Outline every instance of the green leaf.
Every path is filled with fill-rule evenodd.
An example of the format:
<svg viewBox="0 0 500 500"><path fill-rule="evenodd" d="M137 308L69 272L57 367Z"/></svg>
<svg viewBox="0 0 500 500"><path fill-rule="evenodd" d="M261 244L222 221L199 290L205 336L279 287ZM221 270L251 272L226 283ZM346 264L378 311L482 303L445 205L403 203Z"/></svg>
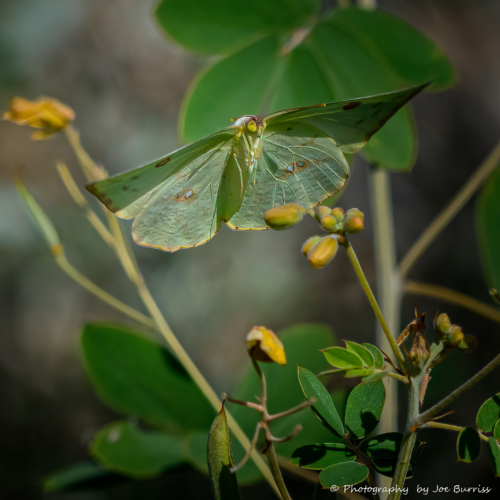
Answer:
<svg viewBox="0 0 500 500"><path fill-rule="evenodd" d="M213 418L214 411L200 390L177 360L165 348L121 325L101 324L89 324L84 327L81 339L86 370L99 396L110 406L117 411L139 417L152 424L165 429L172 433L208 429Z"/></svg>
<svg viewBox="0 0 500 500"><path fill-rule="evenodd" d="M378 473L384 476L392 478L394 475L397 463L397 459L374 459L371 463L373 469ZM406 479L412 478L412 465L410 465L407 472Z"/></svg>
<svg viewBox="0 0 500 500"><path fill-rule="evenodd" d="M260 114L263 109L265 96L273 76L277 70L279 48L277 39L272 37L266 37L237 53L220 60L199 74L186 95L180 117L180 132L184 142L192 142L212 133L218 129L231 125L231 119L250 114ZM243 75L243 82L239 82Z"/></svg>
<svg viewBox="0 0 500 500"><path fill-rule="evenodd" d="M231 0L163 0L157 6L154 15L161 28L175 41L189 50L204 54L212 54L232 52L268 34L281 34L289 32L307 22L310 17L318 12L321 5L321 0L291 0L284 1L254 0L250 2L235 2ZM238 77L244 79L254 68L250 67ZM234 85L240 84L233 80Z"/></svg>
<svg viewBox="0 0 500 500"><path fill-rule="evenodd" d="M364 367L371 368L375 367L375 360L370 350L363 346L357 343L349 341L345 341L346 347L347 350L357 355L362 361Z"/></svg>
<svg viewBox="0 0 500 500"><path fill-rule="evenodd" d="M378 9L372 10L354 8L336 9L332 17L335 23L356 32L360 39L365 37L365 43L373 52L377 52L386 59L392 70L403 80L410 84L419 84L425 82L432 82L432 90L444 89L453 85L456 80L455 70L446 56L438 46L410 25L398 18Z"/></svg>
<svg viewBox="0 0 500 500"><path fill-rule="evenodd" d="M369 469L365 466L357 462L346 462L333 465L323 470L319 476L320 482L323 487L329 488L332 486L336 486L340 487L359 483L363 481L368 477Z"/></svg>
<svg viewBox="0 0 500 500"><path fill-rule="evenodd" d="M344 376L347 378L362 377L368 376L373 373L373 369L367 369L364 368L360 369L355 369L346 371Z"/></svg>
<svg viewBox="0 0 500 500"><path fill-rule="evenodd" d="M42 482L44 492L60 492L79 491L91 489L97 489L117 484L125 481L129 479L124 476L111 472L99 465L91 462L84 462L64 468L44 478Z"/></svg>
<svg viewBox="0 0 500 500"><path fill-rule="evenodd" d="M355 438L360 439L364 437L376 427L380 418L385 401L386 393L384 385L380 380L369 384L355 386L349 395L346 408L345 419L345 426L349 433Z"/></svg>
<svg viewBox="0 0 500 500"><path fill-rule="evenodd" d="M495 477L500 477L500 447L497 441L492 437L488 437L489 445L489 453L490 461L494 471Z"/></svg>
<svg viewBox="0 0 500 500"><path fill-rule="evenodd" d="M104 427L95 434L89 449L92 456L107 469L136 478L145 478L157 476L166 470L183 462L181 442L177 437L166 435L160 432L154 431L145 432L135 427L131 422L115 422Z"/></svg>
<svg viewBox="0 0 500 500"><path fill-rule="evenodd" d="M403 434L398 432L390 432L371 437L363 440L360 444L360 450L371 458L376 459L388 459L397 458L400 448L403 436Z"/></svg>
<svg viewBox="0 0 500 500"><path fill-rule="evenodd" d="M457 450L458 460L469 463L475 461L479 457L481 448L481 441L480 437L478 433L475 429L469 427L465 427L459 434L457 440Z"/></svg>
<svg viewBox="0 0 500 500"><path fill-rule="evenodd" d="M500 440L500 418L496 423L494 427L493 435L496 440Z"/></svg>
<svg viewBox="0 0 500 500"><path fill-rule="evenodd" d="M283 366L272 363L260 363L267 380L268 392L268 409L272 414L284 411L304 402L305 398L297 378L297 365L306 366L314 372L323 371L328 366L320 350L333 344L334 341L330 327L317 324L301 324L277 333L286 350L287 364ZM296 447L316 442L330 442L335 439L332 435L318 420L312 411L306 409L293 415L274 421L272 425L273 434L279 437L287 436L298 424L302 425L303 430L289 442L275 444L276 450L279 455L289 460ZM260 381L250 363L248 369L242 380L231 393L232 398L247 401L255 401L255 397L260 394ZM248 408L237 405L231 405L230 412L251 440L257 423L261 418L257 411L249 412ZM253 482L262 477L254 464L249 462L237 472L239 484ZM339 391L331 395L335 405L341 411L345 406L346 395L344 391ZM240 461L246 452L237 442L233 442L233 453L236 463Z"/></svg>
<svg viewBox="0 0 500 500"><path fill-rule="evenodd" d="M476 419L477 427L479 431L486 432L491 432L497 421L500 417L500 392L494 396L486 401L480 408L477 414Z"/></svg>
<svg viewBox="0 0 500 500"><path fill-rule="evenodd" d="M343 462L354 461L356 457L354 451L341 443L324 443L322 444L315 444L303 446L295 450L292 455L292 464L303 468L317 470L322 470L332 465Z"/></svg>
<svg viewBox="0 0 500 500"><path fill-rule="evenodd" d="M304 368L298 367L298 374L300 383L305 396L308 400L314 397L316 401L311 408L325 427L333 432L339 437L343 437L345 433L343 425L330 395L319 379L312 373Z"/></svg>
<svg viewBox="0 0 500 500"><path fill-rule="evenodd" d="M479 252L485 275L488 286L500 290L500 232L498 229L500 226L500 170L498 167L485 184L479 196L476 207L476 228Z"/></svg>
<svg viewBox="0 0 500 500"><path fill-rule="evenodd" d="M344 369L361 368L363 367L363 363L360 357L352 352L340 347L332 347L324 350L323 352L326 359L331 365L337 368Z"/></svg>
<svg viewBox="0 0 500 500"><path fill-rule="evenodd" d="M378 369L382 368L384 364L384 358L382 352L375 346L369 343L363 343L362 345L371 352L372 356L374 357L375 363L375 367Z"/></svg>
<svg viewBox="0 0 500 500"><path fill-rule="evenodd" d="M209 476L211 483L213 494L216 500L231 500L241 498L236 475L229 470L234 466L230 443L229 429L227 422L225 409L223 404L221 411L215 418L210 430L208 441L208 462Z"/></svg>

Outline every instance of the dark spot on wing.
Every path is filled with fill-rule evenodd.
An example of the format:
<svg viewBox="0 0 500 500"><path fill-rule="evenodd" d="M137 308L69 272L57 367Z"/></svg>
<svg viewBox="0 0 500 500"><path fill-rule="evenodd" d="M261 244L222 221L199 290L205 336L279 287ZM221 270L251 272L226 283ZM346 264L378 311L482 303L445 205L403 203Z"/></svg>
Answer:
<svg viewBox="0 0 500 500"><path fill-rule="evenodd" d="M354 102L350 102L343 106L342 110L350 110L355 108L362 104L360 103L362 102L356 101Z"/></svg>
<svg viewBox="0 0 500 500"><path fill-rule="evenodd" d="M289 127L285 130L290 131L292 130L292 127Z"/></svg>
<svg viewBox="0 0 500 500"><path fill-rule="evenodd" d="M299 161L291 163L285 168L285 172L288 174L294 174L305 169L311 162L307 160L299 160Z"/></svg>
<svg viewBox="0 0 500 500"><path fill-rule="evenodd" d="M131 180L137 180L138 178L138 176L136 175L132 177L131 176Z"/></svg>
<svg viewBox="0 0 500 500"><path fill-rule="evenodd" d="M128 189L128 187L127 186L123 186L122 189L123 191L127 191Z"/></svg>
<svg viewBox="0 0 500 500"><path fill-rule="evenodd" d="M181 202L190 201L195 198L194 195L195 194L193 190L189 188L188 189L182 190L175 194L173 198L175 202Z"/></svg>
<svg viewBox="0 0 500 500"><path fill-rule="evenodd" d="M166 165L171 159L170 157L166 157L155 165L156 168Z"/></svg>

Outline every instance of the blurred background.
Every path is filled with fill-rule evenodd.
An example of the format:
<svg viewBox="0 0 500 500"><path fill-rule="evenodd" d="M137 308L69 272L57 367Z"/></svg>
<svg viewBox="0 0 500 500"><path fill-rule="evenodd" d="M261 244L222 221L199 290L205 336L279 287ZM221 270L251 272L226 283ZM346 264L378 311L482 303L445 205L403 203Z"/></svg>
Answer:
<svg viewBox="0 0 500 500"><path fill-rule="evenodd" d="M78 335L86 321L127 320L74 284L55 264L45 244L27 216L13 186L14 171L22 167L24 182L54 221L70 260L83 274L120 299L142 310L140 302L114 257L69 197L55 170L55 161L64 160L81 186L85 181L62 134L48 141L31 142L30 131L7 122L0 124L0 498L27 500L56 496L41 493L40 478L59 468L84 459L92 433L118 416L98 400L82 367ZM153 1L113 0L0 0L0 107L5 110L14 95L34 99L41 95L55 97L75 110L83 144L94 160L114 174L138 166L178 148L177 117L186 88L206 61L166 42L151 17ZM374 341L373 315L343 252L323 271L313 270L299 251L304 239L316 233L316 222L307 220L288 232L233 232L225 227L205 246L172 254L133 246L151 290L175 333L217 391L229 391L246 367L244 337L253 325L264 325L276 331L300 322L321 322L332 326L339 340ZM462 185L500 138L500 31L500 2L493 0L421 0L379 0L379 6L410 23L442 47L456 66L460 85L446 92L420 95L413 101L421 146L413 173L392 175L396 230L399 259ZM409 278L449 287L490 303L478 256L474 228L474 202L469 202L413 269ZM427 398L430 405L465 380L500 351L499 326L464 310L435 300L412 296L403 302L403 324L413 320L415 303L432 318L438 308L480 340L475 354L454 353L435 370ZM456 464L455 435L435 430L422 433L424 467L415 471L408 498L417 498L416 486L453 486L459 477L461 486L490 485L498 493L485 453L475 464ZM165 491L175 492L175 498L211 498L207 479L185 466L170 476L148 481L132 482L108 490L59 495L62 500L165 498ZM366 230L351 239L371 284L375 285L367 165L358 157L349 186L339 203L344 208L357 207L366 214ZM474 427L477 407L500 389L498 372L453 405L457 411L447 421ZM244 489L244 497L274 498L267 485ZM297 490L311 498L309 485L297 480ZM337 387L353 383L339 379Z"/></svg>

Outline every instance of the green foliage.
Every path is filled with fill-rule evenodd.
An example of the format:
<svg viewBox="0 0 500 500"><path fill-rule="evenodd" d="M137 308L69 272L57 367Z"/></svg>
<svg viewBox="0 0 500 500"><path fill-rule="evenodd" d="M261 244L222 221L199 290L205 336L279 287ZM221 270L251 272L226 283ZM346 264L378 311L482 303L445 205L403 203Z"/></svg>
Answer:
<svg viewBox="0 0 500 500"><path fill-rule="evenodd" d="M167 435L157 431L144 431L137 428L130 422L114 422L101 429L95 434L89 450L99 463L103 465L106 469L137 478L144 478L153 477L172 467L184 462L182 443L177 437Z"/></svg>
<svg viewBox="0 0 500 500"><path fill-rule="evenodd" d="M380 380L369 384L355 386L349 395L347 402L345 417L345 426L349 433L355 438L360 439L364 437L376 427L380 418L385 401L386 393L384 385Z"/></svg>
<svg viewBox="0 0 500 500"><path fill-rule="evenodd" d="M177 360L165 348L121 325L101 324L88 324L84 329L82 336L82 345L86 370L99 395L109 406L122 413L139 417L151 424L173 433L178 433L209 428L215 413L200 390Z"/></svg>
<svg viewBox="0 0 500 500"><path fill-rule="evenodd" d="M360 450L371 458L374 459L392 459L397 458L400 448L403 436L403 434L398 432L390 432L371 437L363 440L360 444Z"/></svg>
<svg viewBox="0 0 500 500"><path fill-rule="evenodd" d="M321 17L319 10L322 3L318 0L283 2L276 0L262 0L243 5L228 1L200 0L163 0L156 9L155 17L168 36L189 50L205 54L218 54L222 56L197 77L186 97L180 122L181 134L188 143L228 124L229 118L246 114L262 114L272 111L382 93L408 85L432 81L434 90L446 88L454 83L455 75L451 64L438 47L405 22L379 10L365 10L354 7L333 10ZM365 155L374 163L395 170L411 169L415 156L416 142L411 112L407 109L398 112L381 131L377 133L365 150Z"/></svg>
<svg viewBox="0 0 500 500"><path fill-rule="evenodd" d="M311 372L299 366L298 371L299 381L305 396L309 400L314 397L316 401L311 408L325 427L339 437L343 437L345 433L344 427L330 395L319 379Z"/></svg>
<svg viewBox="0 0 500 500"><path fill-rule="evenodd" d="M48 493L52 492L73 491L83 491L89 489L105 487L120 483L128 479L123 476L113 473L97 464L89 462L82 462L60 470L55 473L48 476L43 479L43 491Z"/></svg>
<svg viewBox="0 0 500 500"><path fill-rule="evenodd" d="M475 461L479 457L481 448L481 441L480 437L478 433L475 429L469 427L465 427L459 434L457 440L457 450L458 460L469 463Z"/></svg>
<svg viewBox="0 0 500 500"><path fill-rule="evenodd" d="M209 433L207 454L208 456L208 464L209 476L212 488L213 495L216 500L230 500L242 498L240 496L236 475L229 470L234 466L231 450L229 431L224 404L221 410L214 420Z"/></svg>
<svg viewBox="0 0 500 500"><path fill-rule="evenodd" d="M495 477L500 477L500 447L497 441L492 437L488 437L489 447L489 453L490 461L494 471Z"/></svg>
<svg viewBox="0 0 500 500"><path fill-rule="evenodd" d="M328 488L332 486L336 486L340 487L359 483L363 481L368 477L369 469L364 465L357 462L345 462L343 463L335 464L323 470L320 474L319 478L322 486Z"/></svg>
<svg viewBox="0 0 500 500"><path fill-rule="evenodd" d="M375 346L369 343L363 343L362 345L371 352L371 353L374 358L375 362L375 366L377 369L381 369L383 367L384 363L384 358L382 352Z"/></svg>
<svg viewBox="0 0 500 500"><path fill-rule="evenodd" d="M339 347L332 347L323 351L326 359L330 364L336 368L343 369L348 369L359 368L363 367L363 362L361 358L355 353L343 348Z"/></svg>
<svg viewBox="0 0 500 500"><path fill-rule="evenodd" d="M375 366L375 360L370 350L363 346L357 343L349 341L345 341L346 347L347 350L356 354L362 361L364 367L371 368Z"/></svg>
<svg viewBox="0 0 500 500"><path fill-rule="evenodd" d="M500 226L500 169L497 168L485 184L478 199L476 209L476 226L479 251L481 257L486 279L489 286L496 288L500 290L500 232L498 229Z"/></svg>
<svg viewBox="0 0 500 500"><path fill-rule="evenodd" d="M339 443L324 443L322 444L315 444L303 446L295 450L292 455L292 464L298 466L308 469L318 470L322 470L332 465L343 462L354 461L356 457L354 451L343 444Z"/></svg>
<svg viewBox="0 0 500 500"><path fill-rule="evenodd" d="M496 423L494 427L493 433L493 437L497 440L500 440L500 418Z"/></svg>
<svg viewBox="0 0 500 500"><path fill-rule="evenodd" d="M372 460L371 464L373 469L378 473L384 476L391 478L394 476L395 471L397 463L397 458L392 459L376 459ZM406 479L411 478L412 476L412 468L411 463L407 472Z"/></svg>
<svg viewBox="0 0 500 500"><path fill-rule="evenodd" d="M479 431L486 432L491 432L500 417L500 392L494 396L486 401L480 408L477 414L476 419L477 427Z"/></svg>

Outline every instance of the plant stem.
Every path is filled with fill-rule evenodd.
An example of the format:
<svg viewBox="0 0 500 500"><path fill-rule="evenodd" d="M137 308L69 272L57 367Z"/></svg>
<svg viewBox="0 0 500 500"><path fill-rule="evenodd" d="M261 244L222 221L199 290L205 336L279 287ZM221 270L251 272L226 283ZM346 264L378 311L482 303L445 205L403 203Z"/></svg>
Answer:
<svg viewBox="0 0 500 500"><path fill-rule="evenodd" d="M374 489L374 491L372 494L374 500L380 500L380 499L377 488L376 482L373 476L372 471L370 468L369 473L367 478L367 482L370 487Z"/></svg>
<svg viewBox="0 0 500 500"><path fill-rule="evenodd" d="M500 310L487 304L477 300L469 296L444 287L429 284L413 282L409 281L404 284L404 292L412 294L421 295L447 301L453 304L459 305L495 322L500 323Z"/></svg>
<svg viewBox="0 0 500 500"><path fill-rule="evenodd" d="M399 268L399 272L402 278L406 276L415 263L438 235L454 217L496 168L500 161L500 141L488 156L478 168L468 181L439 215L428 227L410 249L401 262Z"/></svg>
<svg viewBox="0 0 500 500"><path fill-rule="evenodd" d="M420 428L436 428L454 431L457 432L461 432L464 428L464 427L447 424L438 422L429 421ZM488 437L479 432L478 433L481 439L487 442L488 442Z"/></svg>
<svg viewBox="0 0 500 500"><path fill-rule="evenodd" d="M128 276L136 286L140 297L155 323L157 328L174 354L213 407L216 412L220 411L221 401L175 336L162 314L150 292L141 273L134 255L128 247L120 225L114 214L105 209L106 214L115 242L114 248L123 267ZM97 166L81 145L78 132L69 124L65 129L66 135L75 153L85 175L91 182L106 177L105 171ZM244 449L249 449L252 444L230 412L226 411L227 421L232 434L240 443ZM270 470L263 458L254 448L251 453L251 457L257 467L271 487L279 493Z"/></svg>
<svg viewBox="0 0 500 500"><path fill-rule="evenodd" d="M471 388L485 377L500 365L500 353L497 356L466 382L438 403L420 415L414 424L421 426L434 418L445 408L458 398L461 394Z"/></svg>
<svg viewBox="0 0 500 500"><path fill-rule="evenodd" d="M66 273L74 280L88 291L104 302L118 310L140 324L142 324L150 328L157 329L156 323L149 317L132 308L114 297L96 285L91 281L85 277L75 268L68 262L61 248L61 253L56 253L53 251L56 262L63 270Z"/></svg>
<svg viewBox="0 0 500 500"><path fill-rule="evenodd" d="M276 482L279 492L283 500L292 500L287 490L281 474L281 470L280 469L275 451L274 445L272 442L267 445L266 455L268 459L273 477Z"/></svg>
<svg viewBox="0 0 500 500"><path fill-rule="evenodd" d="M343 246L345 246L347 253L355 272L375 314L390 346L398 362L400 368L405 374L407 371L407 367L401 352L398 347L394 338L391 333L382 313L363 271L351 244L347 238L344 238Z"/></svg>

